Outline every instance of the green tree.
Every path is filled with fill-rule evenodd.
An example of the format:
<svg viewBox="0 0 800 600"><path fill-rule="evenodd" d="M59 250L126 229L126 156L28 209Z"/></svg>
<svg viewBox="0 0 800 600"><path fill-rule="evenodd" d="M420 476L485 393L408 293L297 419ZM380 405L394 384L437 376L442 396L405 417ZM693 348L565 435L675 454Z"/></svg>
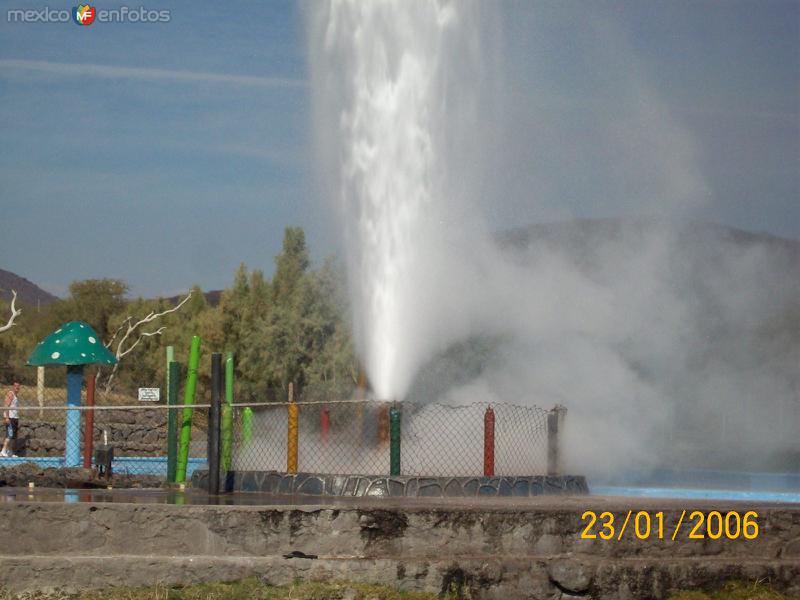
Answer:
<svg viewBox="0 0 800 600"><path fill-rule="evenodd" d="M299 227L286 227L284 233L282 252L275 257L276 272L272 282L273 297L276 305L287 305L291 304L294 291L309 266L310 262L303 229Z"/></svg>
<svg viewBox="0 0 800 600"><path fill-rule="evenodd" d="M112 316L124 308L126 304L125 296L128 291L128 286L124 281L117 279L89 279L72 282L69 287L70 296L67 300L56 307L56 313L64 318L62 322L73 320L82 320L90 324L97 332L102 340L107 341L113 333L109 321Z"/></svg>

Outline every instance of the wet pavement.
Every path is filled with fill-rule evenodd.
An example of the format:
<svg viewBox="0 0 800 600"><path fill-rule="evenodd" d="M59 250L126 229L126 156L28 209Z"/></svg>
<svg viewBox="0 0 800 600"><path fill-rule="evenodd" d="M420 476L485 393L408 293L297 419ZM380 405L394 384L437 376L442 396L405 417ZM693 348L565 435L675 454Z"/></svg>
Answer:
<svg viewBox="0 0 800 600"><path fill-rule="evenodd" d="M579 510L619 506L646 509L662 509L712 506L718 509L728 506L743 507L787 508L793 511L800 511L800 504L789 502L767 502L758 499L742 500L698 498L650 497L590 495L572 496L547 496L520 498L506 497L403 498L321 497L306 495L281 495L247 492L212 495L202 490L189 488L183 491L176 489L95 489L14 488L0 488L0 503L102 503L207 506L275 507L296 508L304 507L414 509L459 509L472 508L480 510L537 510L570 509Z"/></svg>

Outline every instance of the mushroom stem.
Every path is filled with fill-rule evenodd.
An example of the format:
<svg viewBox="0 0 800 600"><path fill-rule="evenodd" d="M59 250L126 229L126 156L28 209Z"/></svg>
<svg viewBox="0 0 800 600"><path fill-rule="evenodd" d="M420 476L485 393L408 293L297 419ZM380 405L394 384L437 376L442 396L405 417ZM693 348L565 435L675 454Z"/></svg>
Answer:
<svg viewBox="0 0 800 600"><path fill-rule="evenodd" d="M80 447L80 411L67 409L66 422L65 461L65 466L70 467L75 467L80 466L81 462ZM67 368L67 405L78 407L81 405L81 391L83 379L83 365L69 365Z"/></svg>

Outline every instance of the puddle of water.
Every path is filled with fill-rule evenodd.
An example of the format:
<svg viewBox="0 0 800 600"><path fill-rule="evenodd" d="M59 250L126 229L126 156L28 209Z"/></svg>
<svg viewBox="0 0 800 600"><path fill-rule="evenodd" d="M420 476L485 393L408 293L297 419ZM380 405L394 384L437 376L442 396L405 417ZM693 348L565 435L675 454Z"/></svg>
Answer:
<svg viewBox="0 0 800 600"><path fill-rule="evenodd" d="M777 503L800 503L800 493L759 491L679 488L615 486L591 486L592 493L596 495L625 497L648 498L666 498L696 500L721 500Z"/></svg>
<svg viewBox="0 0 800 600"><path fill-rule="evenodd" d="M564 497L516 498L364 498L357 497L343 498L300 495L273 495L251 492L239 492L213 496L202 490L190 489L183 491L168 489L95 489L69 490L37 488L32 490L25 488L0 488L0 502L113 503L192 505L247 506L335 506L416 507L455 506L462 508L487 506L522 507L537 504L556 504L564 501Z"/></svg>
<svg viewBox="0 0 800 600"><path fill-rule="evenodd" d="M351 506L368 507L444 507L522 509L538 506L561 506L584 505L592 499L602 498L633 503L643 499L657 499L674 503L683 500L738 501L766 503L800 504L800 494L763 492L644 487L593 487L591 496L544 496L533 498L479 498L352 498L321 497L302 495L274 495L252 492L237 492L215 496L198 489L177 490L169 489L91 489L71 490L36 488L0 488L0 503L28 502L161 504L201 506L207 505L226 506L321 506L344 507Z"/></svg>

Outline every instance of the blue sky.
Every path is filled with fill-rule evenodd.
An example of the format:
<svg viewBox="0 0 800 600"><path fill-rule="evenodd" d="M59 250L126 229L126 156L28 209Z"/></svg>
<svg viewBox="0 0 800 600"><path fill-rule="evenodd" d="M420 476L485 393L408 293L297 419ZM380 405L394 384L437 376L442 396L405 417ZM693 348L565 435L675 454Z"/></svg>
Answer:
<svg viewBox="0 0 800 600"><path fill-rule="evenodd" d="M142 6L172 10L169 24L21 24L0 17L0 104L3 138L0 148L0 265L59 295L73 279L116 276L127 281L135 295L174 294L197 282L206 290L226 287L239 261L270 273L285 225L304 226L316 260L335 251L336 228L315 178L303 8L289 1L212 4L177 2ZM650 188L630 173L661 169L660 158L685 148L695 181L685 189L705 197L689 209L687 216L800 239L800 2L593 2L537 2L498 2L502 14L492 42L502 58L503 105L509 107L498 132L499 198L489 208L495 228L577 216L596 217L648 212ZM669 117L638 143L660 143L660 126L672 137L653 165L597 156L606 122L624 119L630 98L650 98ZM72 6L20 1L5 8L68 8Z"/></svg>

